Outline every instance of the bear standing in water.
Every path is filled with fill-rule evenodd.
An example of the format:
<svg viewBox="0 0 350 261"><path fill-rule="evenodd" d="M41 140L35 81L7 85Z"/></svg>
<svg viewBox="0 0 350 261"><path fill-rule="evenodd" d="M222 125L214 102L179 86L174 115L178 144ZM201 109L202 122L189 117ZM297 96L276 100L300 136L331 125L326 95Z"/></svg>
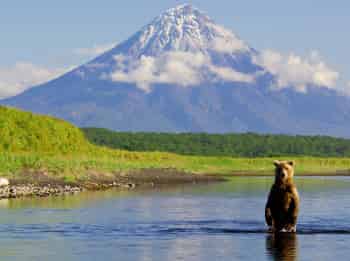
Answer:
<svg viewBox="0 0 350 261"><path fill-rule="evenodd" d="M265 216L266 222L272 232L296 232L296 227L297 219L299 208L299 197L297 189L293 182L294 170L294 165L295 165L293 161L274 161L275 169L275 181L270 191L266 205L265 212Z"/></svg>

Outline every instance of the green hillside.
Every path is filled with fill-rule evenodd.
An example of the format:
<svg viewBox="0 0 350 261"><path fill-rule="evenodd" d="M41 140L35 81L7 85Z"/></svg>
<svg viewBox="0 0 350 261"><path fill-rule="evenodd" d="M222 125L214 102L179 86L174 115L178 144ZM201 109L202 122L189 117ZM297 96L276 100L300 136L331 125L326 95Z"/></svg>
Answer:
<svg viewBox="0 0 350 261"><path fill-rule="evenodd" d="M299 136L277 135L261 135L252 133L238 134L217 134L195 133L182 133L178 134L172 133L140 133L118 132L97 128L87 128L83 130L90 142L116 149L122 149L132 151L157 151L170 152L185 155L208 156L251 157L281 157L309 156L320 157L350 157L350 140L323 136Z"/></svg>
<svg viewBox="0 0 350 261"><path fill-rule="evenodd" d="M86 151L90 145L86 140L81 130L62 120L47 116L36 115L30 112L26 112L11 108L0 106L0 151L13 152L41 152L58 153L79 152Z"/></svg>
<svg viewBox="0 0 350 261"><path fill-rule="evenodd" d="M170 167L177 155L173 155L168 153L147 153L131 152L123 150L112 149L91 144L85 137L83 132L78 128L67 122L53 117L41 115L23 111L13 108L0 106L0 174L7 177L25 179L35 173L44 173L43 175L56 178L62 178L71 180L87 178L92 173L101 173L117 171L132 170L144 168L162 168Z"/></svg>
<svg viewBox="0 0 350 261"><path fill-rule="evenodd" d="M114 146L108 139L109 136L98 132L95 137L102 140L95 143L123 149L114 149L91 144L85 137L81 130L66 122L52 117L38 115L11 108L0 107L0 174L14 179L30 179L30 177L42 176L70 181L79 181L94 176L113 175L113 173L148 168L174 168L195 173L229 174L235 172L261 172L273 174L273 159L284 159L280 157L258 157L208 156L209 151L223 151L229 156L229 150L225 150L225 144L208 142L212 136L200 134L191 136L151 134L124 134ZM297 173L334 173L339 170L350 170L350 158L331 158L287 156L297 161ZM179 145L184 150L180 153L191 153L196 155L180 155L167 152L139 152L127 151L136 149L134 144L141 141L143 136L144 143L142 150L173 150L160 146L163 142L169 140L169 146L174 146L175 150ZM255 153L255 146L250 146L251 153ZM116 141L113 137L119 133L111 133L112 141ZM122 144L130 144L122 148ZM211 144L217 144L217 148ZM249 145L248 139L245 144ZM86 135L93 141L89 135Z"/></svg>

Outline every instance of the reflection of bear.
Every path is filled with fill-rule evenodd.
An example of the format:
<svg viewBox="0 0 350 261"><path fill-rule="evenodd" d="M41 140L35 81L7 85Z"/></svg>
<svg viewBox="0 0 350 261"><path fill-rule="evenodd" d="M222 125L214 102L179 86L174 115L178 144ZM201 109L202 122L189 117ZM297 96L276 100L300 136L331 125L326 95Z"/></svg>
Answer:
<svg viewBox="0 0 350 261"><path fill-rule="evenodd" d="M291 261L298 260L298 248L297 237L296 233L276 233L272 234L269 234L266 239L266 248L268 255L270 255L274 261Z"/></svg>
<svg viewBox="0 0 350 261"><path fill-rule="evenodd" d="M293 182L294 170L294 161L274 161L275 169L275 181L271 189L266 206L265 211L265 216L266 222L270 227L272 231L277 232L296 232L296 225L299 208L299 198L298 193L296 187Z"/></svg>

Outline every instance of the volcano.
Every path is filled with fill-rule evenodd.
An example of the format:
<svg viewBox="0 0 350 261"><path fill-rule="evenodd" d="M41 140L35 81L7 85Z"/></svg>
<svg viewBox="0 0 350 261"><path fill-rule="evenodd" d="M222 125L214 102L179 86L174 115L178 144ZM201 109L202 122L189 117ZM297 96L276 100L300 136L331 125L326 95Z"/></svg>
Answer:
<svg viewBox="0 0 350 261"><path fill-rule="evenodd" d="M190 5L181 5L164 12L128 39L91 61L47 83L31 88L16 96L0 101L0 103L43 114L55 116L69 121L80 127L101 127L121 131L186 132L205 132L212 133L245 132L326 135L345 137L350 137L350 98L325 85L327 77L314 77L314 81L303 84L285 81L259 60L260 53L249 45L233 32L216 23L206 14ZM286 88L275 88L284 84Z"/></svg>

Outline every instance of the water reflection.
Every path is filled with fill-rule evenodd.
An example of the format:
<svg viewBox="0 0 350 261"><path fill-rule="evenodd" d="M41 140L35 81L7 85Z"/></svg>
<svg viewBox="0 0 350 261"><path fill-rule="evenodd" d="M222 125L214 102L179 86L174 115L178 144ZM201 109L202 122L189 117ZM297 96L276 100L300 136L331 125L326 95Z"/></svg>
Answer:
<svg viewBox="0 0 350 261"><path fill-rule="evenodd" d="M275 261L293 261L298 260L298 245L297 234L295 233L279 233L275 234L271 234L267 235L266 240L266 250L269 256Z"/></svg>
<svg viewBox="0 0 350 261"><path fill-rule="evenodd" d="M300 216L298 223L298 235L290 234L266 235L266 228L263 214L268 191L273 181L272 178L263 178L242 177L223 183L167 187L139 190L113 190L97 192L84 192L75 196L53 197L42 199L31 198L0 201L0 260L24 260L28 261L47 260L53 261L66 260L126 260L158 261L171 260L254 260L258 261L275 260L346 260L350 255L350 200L349 192L350 178L296 178L302 201Z"/></svg>

